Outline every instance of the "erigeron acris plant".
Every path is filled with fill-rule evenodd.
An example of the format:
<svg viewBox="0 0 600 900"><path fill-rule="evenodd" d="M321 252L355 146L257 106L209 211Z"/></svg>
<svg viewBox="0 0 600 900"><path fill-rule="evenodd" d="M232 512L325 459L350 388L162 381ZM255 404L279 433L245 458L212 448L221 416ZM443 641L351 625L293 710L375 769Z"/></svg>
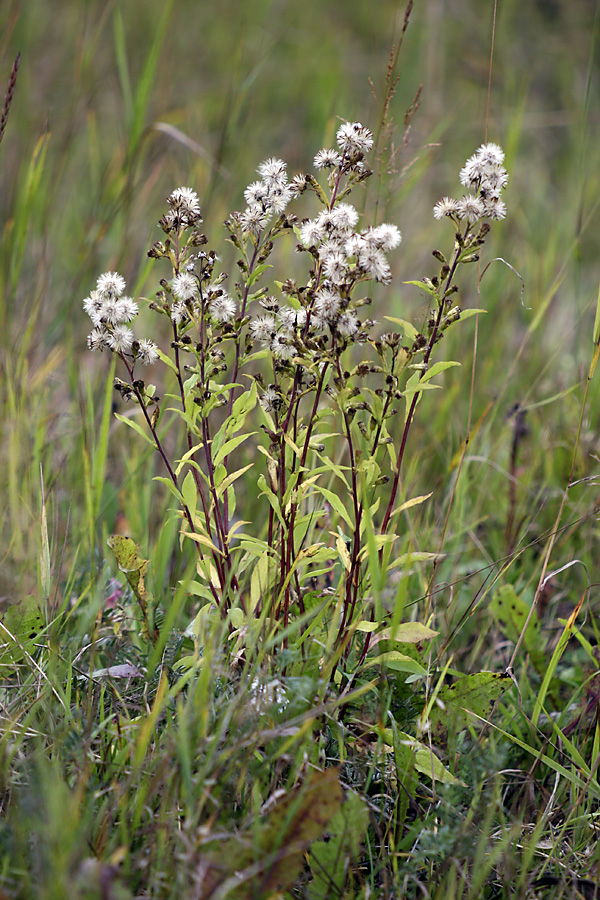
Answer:
<svg viewBox="0 0 600 900"><path fill-rule="evenodd" d="M395 534L391 526L397 507L400 473L416 405L434 376L454 362L433 362L433 352L445 330L462 317L462 310L453 304L458 266L477 259L491 221L505 216L501 193L508 180L499 146L485 143L467 162L459 177L470 192L459 199L445 197L434 207L435 218L448 218L454 229L454 246L449 256L433 251L441 267L435 276L416 282L431 298L431 312L424 334L403 320L387 318L400 329L377 335L365 311L371 303L369 288L374 283L390 285L392 278L388 255L400 245L401 235L395 224L362 227L359 214L347 197L371 175L366 160L374 142L370 131L359 123L345 123L337 130L337 147L320 149L313 160L317 174L299 174L289 180L285 162L272 157L258 167L259 178L245 190L246 209L232 213L225 225L238 254L238 279L232 285L201 230L202 218L197 194L188 187L174 190L159 224L165 236L149 250L150 257L168 262L171 270L149 307L171 323L172 345L163 352L148 338L135 338L131 326L139 304L125 295L125 281L116 273L105 273L83 305L94 326L88 338L89 349L117 353L127 376L114 382L123 399L137 403L169 476L165 480L179 505L184 539L195 541L199 559L193 592L221 610L242 633L252 619L261 616L282 629L315 604L314 577L327 576L337 646L347 653L359 617L383 622L383 611L374 609L370 597L374 560L385 570L394 551ZM156 430L162 406L139 366L165 363L175 379L177 414L172 426L182 428L184 439L178 458L170 460ZM302 282L275 274L269 261L276 239L293 237L308 266ZM241 478L254 480L266 512L249 523L236 518L236 490ZM310 192L320 208L315 216L300 222L288 211L295 197ZM231 464L239 447L252 439L259 457L236 470ZM365 639L360 655L363 660L370 643Z"/></svg>

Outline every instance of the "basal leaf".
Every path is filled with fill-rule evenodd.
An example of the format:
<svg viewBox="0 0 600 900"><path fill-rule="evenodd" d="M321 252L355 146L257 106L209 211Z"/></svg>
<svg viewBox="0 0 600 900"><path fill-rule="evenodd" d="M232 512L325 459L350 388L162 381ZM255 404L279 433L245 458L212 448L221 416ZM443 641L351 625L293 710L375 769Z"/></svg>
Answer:
<svg viewBox="0 0 600 900"><path fill-rule="evenodd" d="M35 646L44 628L44 620L36 598L32 596L27 596L20 603L9 606L2 617L2 627L0 627L0 665L4 666L21 662L27 654L31 655L35 650Z"/></svg>
<svg viewBox="0 0 600 900"><path fill-rule="evenodd" d="M308 887L308 900L328 900L332 897L339 897L343 896L349 862L357 857L369 822L369 812L364 802L356 793L348 792L344 802L327 827L327 840L320 840L311 845L308 857L313 880Z"/></svg>
<svg viewBox="0 0 600 900"><path fill-rule="evenodd" d="M510 641L517 642L524 628L531 609L522 597L518 596L513 586L508 584L495 591L490 606L490 610L499 628ZM523 644L530 655L535 668L540 672L545 670L546 657L543 651L543 641L537 612L535 608L524 633Z"/></svg>
<svg viewBox="0 0 600 900"><path fill-rule="evenodd" d="M487 718L494 704L512 684L512 678L506 673L480 672L461 677L453 684L442 687L438 694L438 702L433 707L430 714L431 731L438 743L444 740L450 730L455 733L465 727L470 722L469 713L472 712L483 718Z"/></svg>
<svg viewBox="0 0 600 900"><path fill-rule="evenodd" d="M372 659L368 659L361 668L365 669L377 665L384 665L388 668L396 671L407 672L420 675L426 675L426 671L422 665L414 659L397 651L387 651Z"/></svg>

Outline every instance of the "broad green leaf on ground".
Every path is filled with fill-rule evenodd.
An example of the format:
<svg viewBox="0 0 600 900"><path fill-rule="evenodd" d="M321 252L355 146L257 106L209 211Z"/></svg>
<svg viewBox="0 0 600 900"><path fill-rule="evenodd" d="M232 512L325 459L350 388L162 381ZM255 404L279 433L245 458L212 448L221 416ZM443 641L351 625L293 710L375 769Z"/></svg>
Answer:
<svg viewBox="0 0 600 900"><path fill-rule="evenodd" d="M401 672L407 672L423 676L427 674L426 669L418 661L411 657L398 651L392 650L380 654L372 659L368 659L361 668L366 669L374 666L381 665L393 670Z"/></svg>
<svg viewBox="0 0 600 900"><path fill-rule="evenodd" d="M309 900L328 900L332 897L339 897L343 896L349 862L357 858L369 821L369 813L364 801L355 793L349 792L344 802L327 827L327 840L319 840L312 844L309 853L309 863L313 878L307 892Z"/></svg>
<svg viewBox="0 0 600 900"><path fill-rule="evenodd" d="M377 731L388 746L396 751L396 757L404 760L404 768L413 766L415 770L433 780L448 784L459 785L463 783L458 779L445 767L432 748L408 734L403 732L385 728L378 728ZM412 752L413 756L408 763L406 756L407 750Z"/></svg>
<svg viewBox="0 0 600 900"><path fill-rule="evenodd" d="M159 636L152 621L152 611L153 601L151 596L147 593L144 580L148 569L149 561L141 557L137 546L133 540L121 535L111 535L107 540L108 545L114 554L120 570L125 574L127 581L138 601L144 620L144 633L148 638L155 639Z"/></svg>
<svg viewBox="0 0 600 900"><path fill-rule="evenodd" d="M0 627L0 665L4 666L21 662L27 655L31 655L35 650L35 646L44 627L44 620L35 596L27 596L19 603L8 607L2 617L2 627Z"/></svg>
<svg viewBox="0 0 600 900"><path fill-rule="evenodd" d="M437 701L431 710L429 717L432 735L435 743L441 744L445 741L449 731L455 733L465 727L472 721L468 714L472 712L483 718L488 717L494 704L512 684L511 676L503 673L481 672L461 677L453 684L442 687L437 696Z"/></svg>
<svg viewBox="0 0 600 900"><path fill-rule="evenodd" d="M148 560L142 558L139 554L138 547L132 539L121 535L111 535L107 540L108 545L115 555L120 570L124 573L131 588L143 609L146 605L147 597L144 580L148 567Z"/></svg>
<svg viewBox="0 0 600 900"><path fill-rule="evenodd" d="M403 644L416 644L431 639L440 633L418 622L408 622L399 624L395 628L389 627L375 634L371 639L371 646L374 646L381 641L385 640Z"/></svg>
<svg viewBox="0 0 600 900"><path fill-rule="evenodd" d="M524 627L531 608L517 593L512 585L504 585L495 591L490 606L490 610L499 628L510 641L517 642ZM545 668L545 654L543 653L540 623L535 609L524 633L523 645L529 654L537 671L543 672Z"/></svg>

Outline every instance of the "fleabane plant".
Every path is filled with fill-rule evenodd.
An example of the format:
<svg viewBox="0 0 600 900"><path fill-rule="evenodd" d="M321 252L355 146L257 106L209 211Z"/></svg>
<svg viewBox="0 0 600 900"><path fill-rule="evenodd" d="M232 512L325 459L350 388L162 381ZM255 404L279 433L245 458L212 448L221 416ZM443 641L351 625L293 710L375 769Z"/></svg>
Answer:
<svg viewBox="0 0 600 900"><path fill-rule="evenodd" d="M148 253L171 267L149 307L170 322L171 346L162 350L146 336L134 336L133 325L139 303L126 296L125 281L116 272L105 273L83 305L94 325L87 342L90 350L117 353L125 375L114 383L124 400L138 404L148 435L167 466L165 480L178 503L182 538L196 544L198 581L191 588L243 630L251 619L267 618L277 631L295 618L309 622L308 610L319 605L318 583L326 583L337 645L347 654L358 620L383 621L383 612L373 608L374 568L386 569L398 538L393 528L402 464L417 403L435 375L454 362L433 362L434 350L446 329L461 318L461 309L453 303L458 266L477 259L491 220L505 216L501 193L508 180L499 146L485 143L466 164L459 177L469 192L460 199L446 197L434 207L435 218L448 218L455 232L451 254L433 253L440 266L436 275L416 282L431 298L431 312L424 334L402 319L388 319L399 329L377 334L368 312L373 284L391 285L390 254L401 244L401 234L395 224L365 225L348 197L372 175L367 161L374 142L371 132L359 123L344 123L337 132L337 147L320 149L314 159L315 174L288 175L285 162L274 157L265 161L244 194L245 209L231 214L225 225L238 256L236 281L222 271L216 251L208 249L197 194L189 188L173 190L159 224L165 236ZM154 386L146 383L145 367L159 362L167 367L175 386L167 407L182 433L179 456L170 460L157 430L162 407ZM292 238L307 267L300 282L277 272L269 261L277 239ZM300 222L289 209L300 194L312 195L316 208L313 216ZM370 642L365 640L360 653L363 660ZM139 430L137 420L121 419ZM242 497L241 519L235 512ZM252 523L242 520L252 510Z"/></svg>

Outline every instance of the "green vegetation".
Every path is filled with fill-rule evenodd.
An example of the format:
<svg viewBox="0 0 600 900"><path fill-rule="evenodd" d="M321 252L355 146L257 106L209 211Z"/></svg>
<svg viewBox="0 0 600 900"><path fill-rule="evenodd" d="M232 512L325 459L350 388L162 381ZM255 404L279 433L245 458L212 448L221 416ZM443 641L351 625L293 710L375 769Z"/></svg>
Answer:
<svg viewBox="0 0 600 900"><path fill-rule="evenodd" d="M0 9L0 77L6 85L19 50L0 127L0 416L2 539L0 574L0 897L91 900L131 898L480 898L595 896L600 869L596 824L600 808L599 639L596 576L600 307L598 281L598 18L588 0L499 4L489 109L486 115L493 4L405 4L215 0L127 3L13 2ZM457 175L466 158L487 141L505 149L507 215L433 218L440 197L462 195ZM138 305L107 322L93 299L85 304L99 332L87 350L88 319L82 305L103 272L120 272ZM314 180L292 183L268 166L257 176L287 194L257 226L242 215L258 165L272 156ZM343 262L331 262L310 225L324 208L339 211L328 238L357 232ZM364 122L363 149L354 159L338 134L343 122ZM378 233L383 255L361 263L361 243L383 222L399 227ZM338 147L339 165L315 170L311 161L322 147ZM201 220L192 194L172 195L183 184L198 194ZM180 280L194 261L197 281Z"/></svg>

